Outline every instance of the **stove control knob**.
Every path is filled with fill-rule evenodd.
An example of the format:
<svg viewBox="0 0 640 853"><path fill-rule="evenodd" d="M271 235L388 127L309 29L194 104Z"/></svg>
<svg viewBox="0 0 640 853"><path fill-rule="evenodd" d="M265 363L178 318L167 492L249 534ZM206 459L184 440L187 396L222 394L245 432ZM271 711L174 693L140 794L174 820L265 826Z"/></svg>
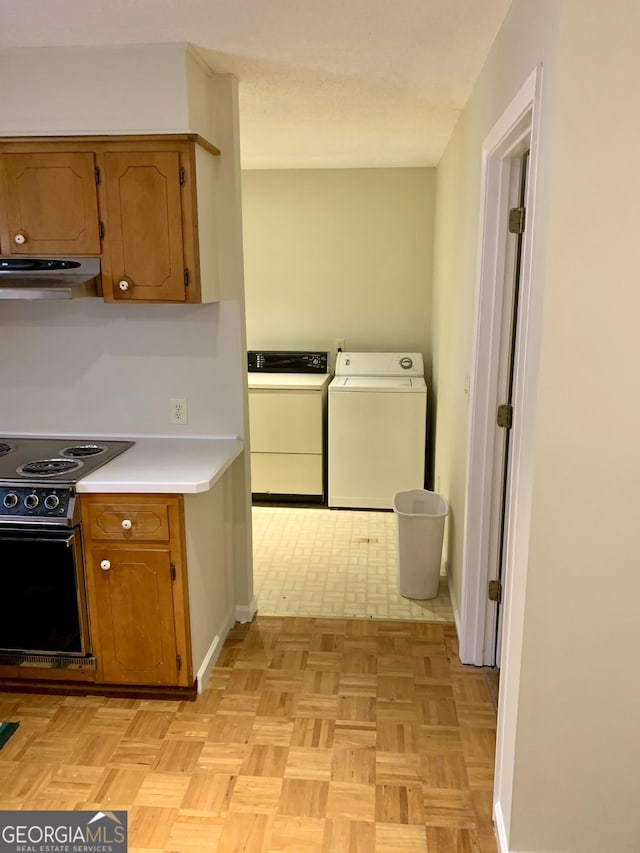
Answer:
<svg viewBox="0 0 640 853"><path fill-rule="evenodd" d="M404 356L406 357L401 358L399 363L402 368L406 370L407 369L409 369L413 367L413 361L410 357Z"/></svg>
<svg viewBox="0 0 640 853"><path fill-rule="evenodd" d="M44 505L47 509L52 510L56 509L59 505L60 501L58 496L54 494L49 494L44 500Z"/></svg>
<svg viewBox="0 0 640 853"><path fill-rule="evenodd" d="M28 509L33 509L37 507L39 503L39 498L37 494L28 494L24 499L24 506Z"/></svg>
<svg viewBox="0 0 640 853"><path fill-rule="evenodd" d="M119 281L119 282L118 286L121 291L127 291L129 288L129 282L123 279L124 280Z"/></svg>
<svg viewBox="0 0 640 853"><path fill-rule="evenodd" d="M109 560L102 560L100 563L100 568L105 571L109 570L111 568L111 564Z"/></svg>
<svg viewBox="0 0 640 853"><path fill-rule="evenodd" d="M14 236L14 242L19 245L23 245L26 241L26 236L23 234L19 233Z"/></svg>
<svg viewBox="0 0 640 853"><path fill-rule="evenodd" d="M4 507L11 509L16 507L19 501L17 494L13 493L9 493L4 496L3 503Z"/></svg>
<svg viewBox="0 0 640 853"><path fill-rule="evenodd" d="M132 526L132 521L128 519L124 519L121 525L124 530L131 530Z"/></svg>

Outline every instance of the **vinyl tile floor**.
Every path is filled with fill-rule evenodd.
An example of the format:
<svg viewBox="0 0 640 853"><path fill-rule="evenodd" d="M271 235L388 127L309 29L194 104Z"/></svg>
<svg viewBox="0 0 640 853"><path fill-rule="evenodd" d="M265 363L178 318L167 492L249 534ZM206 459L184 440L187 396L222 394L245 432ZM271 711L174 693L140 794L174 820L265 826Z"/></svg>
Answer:
<svg viewBox="0 0 640 853"><path fill-rule="evenodd" d="M426 600L408 599L398 593L397 518L393 512L274 506L253 506L254 589L260 614L363 618L401 619L452 623L453 615L446 577L441 576L438 597Z"/></svg>
<svg viewBox="0 0 640 853"><path fill-rule="evenodd" d="M129 853L497 853L491 817L496 718L482 671L459 664L455 627L451 625L406 621L259 616L249 625L235 625L227 638L209 682L194 702L0 693L0 719L21 724L0 752L0 810L79 810L128 812Z"/></svg>

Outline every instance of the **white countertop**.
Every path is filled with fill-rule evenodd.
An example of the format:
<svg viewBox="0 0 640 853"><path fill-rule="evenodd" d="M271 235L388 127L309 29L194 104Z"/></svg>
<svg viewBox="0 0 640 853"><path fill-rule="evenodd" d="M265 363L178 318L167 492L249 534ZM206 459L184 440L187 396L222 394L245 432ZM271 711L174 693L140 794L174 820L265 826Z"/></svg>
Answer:
<svg viewBox="0 0 640 853"><path fill-rule="evenodd" d="M248 372L248 386L250 390L262 389L277 390L322 390L328 385L332 374L281 373L255 372Z"/></svg>
<svg viewBox="0 0 640 853"><path fill-rule="evenodd" d="M77 493L197 493L209 490L239 455L243 448L243 441L232 438L135 438L135 444L119 456L80 480L76 487Z"/></svg>

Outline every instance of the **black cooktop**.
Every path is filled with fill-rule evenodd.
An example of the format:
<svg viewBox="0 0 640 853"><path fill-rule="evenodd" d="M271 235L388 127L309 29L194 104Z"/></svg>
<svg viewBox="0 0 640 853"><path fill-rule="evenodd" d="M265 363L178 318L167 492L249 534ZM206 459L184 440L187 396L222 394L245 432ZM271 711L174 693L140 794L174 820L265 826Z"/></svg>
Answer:
<svg viewBox="0 0 640 853"><path fill-rule="evenodd" d="M72 484L122 453L135 442L107 439L28 437L10 437L0 436L0 482L7 484L26 484L30 482L64 484Z"/></svg>

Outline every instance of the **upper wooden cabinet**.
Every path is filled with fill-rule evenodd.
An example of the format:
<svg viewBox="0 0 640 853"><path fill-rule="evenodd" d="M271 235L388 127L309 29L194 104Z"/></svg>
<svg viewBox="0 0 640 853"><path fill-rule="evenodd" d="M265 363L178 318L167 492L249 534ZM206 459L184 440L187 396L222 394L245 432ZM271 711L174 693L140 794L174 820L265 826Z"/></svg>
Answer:
<svg viewBox="0 0 640 853"><path fill-rule="evenodd" d="M46 153L7 153L4 158L7 245L2 251L13 254L100 254L100 244L95 159L93 153Z"/></svg>
<svg viewBox="0 0 640 853"><path fill-rule="evenodd" d="M0 195L0 253L7 255L99 255L101 259L103 296L109 302L154 302L195 303L218 301L217 239L215 218L216 166L217 149L193 133L161 136L0 139L0 177L4 191Z"/></svg>
<svg viewBox="0 0 640 853"><path fill-rule="evenodd" d="M189 288L197 279L192 225L188 209L183 213L183 181L187 172L181 151L164 151L104 152L104 185L106 230L103 275L105 297L117 301L189 301Z"/></svg>

